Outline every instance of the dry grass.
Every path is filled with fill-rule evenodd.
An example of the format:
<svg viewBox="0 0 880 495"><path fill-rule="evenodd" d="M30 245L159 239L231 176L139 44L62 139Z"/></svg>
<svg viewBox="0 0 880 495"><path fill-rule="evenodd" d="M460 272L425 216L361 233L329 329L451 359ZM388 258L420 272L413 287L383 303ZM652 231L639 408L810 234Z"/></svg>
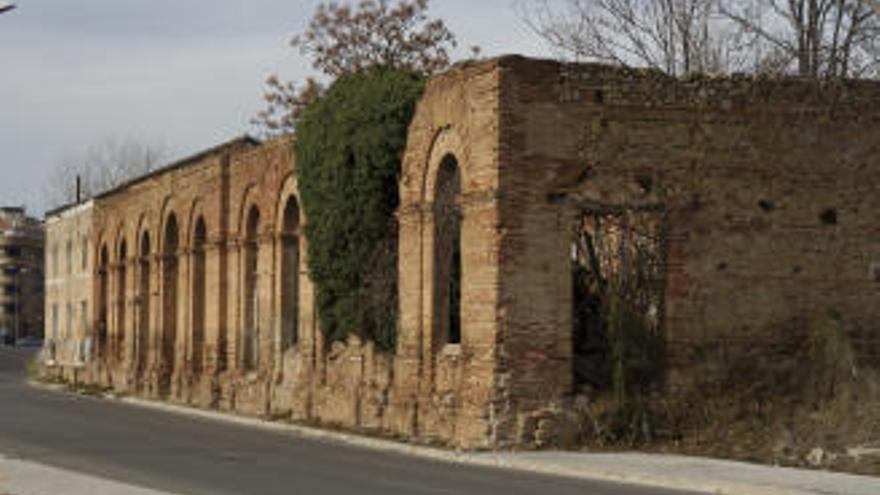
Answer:
<svg viewBox="0 0 880 495"><path fill-rule="evenodd" d="M739 345L728 343L698 352L692 360L693 368L687 375L691 381L681 385L674 396L659 395L646 400L652 429L649 441L636 445L643 450L701 455L763 463L820 468L875 475L880 474L880 450L870 449L880 446L880 374L866 365L859 366L847 335L848 331L837 315L822 314L805 321L791 322L777 332L778 342L756 345L753 340ZM601 400L593 400L584 423L596 425L588 428L592 432L609 427L611 406ZM591 446L614 448L622 445L608 445L606 438L593 434L583 440Z"/></svg>

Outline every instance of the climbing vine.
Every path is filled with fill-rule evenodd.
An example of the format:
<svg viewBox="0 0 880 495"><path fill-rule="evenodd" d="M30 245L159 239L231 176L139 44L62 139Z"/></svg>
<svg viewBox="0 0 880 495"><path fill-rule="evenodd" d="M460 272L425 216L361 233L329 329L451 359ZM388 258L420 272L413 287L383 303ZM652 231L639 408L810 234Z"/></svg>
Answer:
<svg viewBox="0 0 880 495"><path fill-rule="evenodd" d="M311 277L316 286L316 302L321 328L329 341L343 340L352 332L375 342L383 349L394 347L397 319L397 228L394 214L399 202L398 184L401 158L406 144L407 129L423 87L423 78L408 71L378 67L363 73L340 77L324 95L306 108L298 124L295 150L301 199L308 222L305 227L308 242L308 260Z"/></svg>

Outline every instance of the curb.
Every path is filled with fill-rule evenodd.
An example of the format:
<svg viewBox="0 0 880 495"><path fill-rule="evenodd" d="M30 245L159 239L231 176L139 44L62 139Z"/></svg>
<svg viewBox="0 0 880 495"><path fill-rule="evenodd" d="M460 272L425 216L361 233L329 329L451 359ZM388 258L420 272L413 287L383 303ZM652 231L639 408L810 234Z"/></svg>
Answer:
<svg viewBox="0 0 880 495"><path fill-rule="evenodd" d="M694 479L681 476L663 476L589 465L589 459L575 466L528 458L528 453L511 451L499 452L468 452L447 450L343 432L237 415L233 413L215 411L131 397L120 397L111 393L93 396L98 399L109 399L125 404L175 414L283 433L293 434L305 438L357 447L418 457L424 459L455 464L504 469L536 474L564 477L574 479L628 484L648 487L722 495L814 495L831 493L820 490L793 488L708 479ZM39 383L31 380L30 384L34 387L57 392L74 393L64 385Z"/></svg>

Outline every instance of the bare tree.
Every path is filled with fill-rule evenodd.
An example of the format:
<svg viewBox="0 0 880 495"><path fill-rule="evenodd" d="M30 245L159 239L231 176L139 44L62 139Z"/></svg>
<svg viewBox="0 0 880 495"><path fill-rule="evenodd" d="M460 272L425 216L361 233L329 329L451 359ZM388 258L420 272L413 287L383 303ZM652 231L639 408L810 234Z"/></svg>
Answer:
<svg viewBox="0 0 880 495"><path fill-rule="evenodd" d="M578 61L587 60L626 66L642 66L658 69L673 75L739 69L745 60L738 33L727 20L717 15L713 0L565 0L561 2L548 0L524 0L517 4L520 16L533 31L561 55Z"/></svg>
<svg viewBox="0 0 880 495"><path fill-rule="evenodd" d="M53 170L47 185L47 196L54 204L66 204L77 200L77 176L81 181L81 199L86 199L118 186L126 181L154 170L168 154L166 148L162 145L127 139L109 138L88 147L83 151L64 158Z"/></svg>
<svg viewBox="0 0 880 495"><path fill-rule="evenodd" d="M428 0L400 0L395 6L388 0L361 0L355 8L334 2L320 3L305 32L292 38L291 45L311 60L312 67L325 76L333 78L362 72L374 66L385 66L409 70L428 75L435 73L448 67L450 63L449 51L458 44L442 19L432 19L427 16ZM268 79L264 99L268 105L252 122L268 134L291 132L302 110L323 92L323 85L313 78L307 79L304 84L280 81L276 75Z"/></svg>
<svg viewBox="0 0 880 495"><path fill-rule="evenodd" d="M874 2L866 0L721 0L719 4L721 13L734 22L746 37L759 62L759 69L766 72L793 73L805 76L822 77L877 77L877 65L880 54L880 24Z"/></svg>
<svg viewBox="0 0 880 495"><path fill-rule="evenodd" d="M520 15L531 29L560 53L576 60L591 60L627 66L647 66L675 75L697 72L734 71L765 73L791 73L816 77L876 77L880 40L880 25L877 0L563 0L520 0Z"/></svg>

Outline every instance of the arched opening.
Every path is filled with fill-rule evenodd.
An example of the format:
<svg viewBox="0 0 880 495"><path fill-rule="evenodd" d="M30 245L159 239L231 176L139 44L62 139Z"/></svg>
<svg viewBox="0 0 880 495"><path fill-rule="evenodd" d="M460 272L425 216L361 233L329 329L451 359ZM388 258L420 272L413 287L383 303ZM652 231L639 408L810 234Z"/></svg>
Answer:
<svg viewBox="0 0 880 495"><path fill-rule="evenodd" d="M177 253L179 244L178 227L176 216L172 213L168 218L165 225L162 258L163 265L162 278L163 298L162 296L163 329L162 333L160 389L163 394L168 394L170 387L171 379L176 365L177 313L178 260Z"/></svg>
<svg viewBox="0 0 880 495"><path fill-rule="evenodd" d="M259 246L259 241L258 237L259 231L260 213L256 206L252 206L247 214L246 235L243 250L244 248L244 327L242 365L245 370L255 369L259 359L259 320L260 316L258 268Z"/></svg>
<svg viewBox="0 0 880 495"><path fill-rule="evenodd" d="M462 215L460 202L461 188L461 178L457 159L452 155L446 155L441 162L437 175L434 202L434 293L433 299L435 319L435 333L437 342L449 344L457 344L461 342L461 273L462 269L461 250L461 231Z"/></svg>
<svg viewBox="0 0 880 495"><path fill-rule="evenodd" d="M124 355L126 304L126 295L127 273L126 267L127 259L127 246L124 238L120 243L118 255L117 275L116 312L116 328L115 343L116 359L121 362L124 360Z"/></svg>
<svg viewBox="0 0 880 495"><path fill-rule="evenodd" d="M100 253L99 276L99 299L96 346L98 358L102 360L106 355L108 323L109 319L108 292L108 275L109 254L106 245L102 245Z"/></svg>
<svg viewBox="0 0 880 495"><path fill-rule="evenodd" d="M206 281L206 256L205 249L207 234L204 218L198 217L193 236L192 275L192 373L199 374L203 371L205 336Z"/></svg>
<svg viewBox="0 0 880 495"><path fill-rule="evenodd" d="M281 275L281 336L282 352L298 343L299 289L300 236L299 227L299 218L300 212L297 200L294 196L290 196L287 200L284 210L281 236L282 246Z"/></svg>
<svg viewBox="0 0 880 495"><path fill-rule="evenodd" d="M140 276L138 294L139 308L138 325L137 357L139 370L142 376L146 371L148 359L149 345L150 310L151 306L150 282L151 272L150 255L151 249L149 233L144 232L141 241L139 266L140 264Z"/></svg>

